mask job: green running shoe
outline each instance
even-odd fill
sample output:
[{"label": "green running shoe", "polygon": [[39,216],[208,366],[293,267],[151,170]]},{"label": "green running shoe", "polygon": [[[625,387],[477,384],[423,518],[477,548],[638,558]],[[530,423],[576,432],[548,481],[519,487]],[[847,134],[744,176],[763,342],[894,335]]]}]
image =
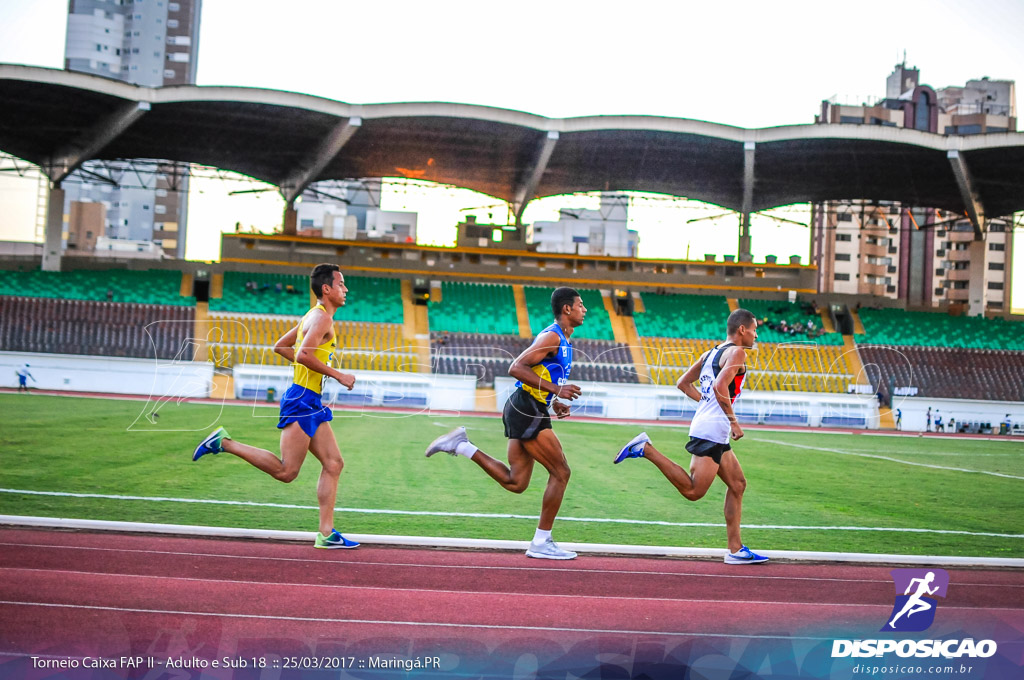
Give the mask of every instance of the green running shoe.
[{"label": "green running shoe", "polygon": [[359,543],[347,539],[340,534],[336,529],[332,529],[331,533],[327,537],[318,531],[315,541],[314,547],[325,549],[350,549],[359,547]]},{"label": "green running shoe", "polygon": [[225,428],[219,427],[204,439],[196,448],[193,455],[192,460],[196,461],[203,456],[209,454],[218,454],[223,452],[222,440],[230,437]]}]

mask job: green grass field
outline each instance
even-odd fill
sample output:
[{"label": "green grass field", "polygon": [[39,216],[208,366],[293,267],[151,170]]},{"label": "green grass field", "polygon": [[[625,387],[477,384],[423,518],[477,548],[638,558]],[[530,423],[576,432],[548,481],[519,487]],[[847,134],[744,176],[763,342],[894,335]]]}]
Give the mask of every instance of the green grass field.
[{"label": "green grass field", "polygon": [[[0,397],[0,511],[6,514],[314,531],[316,527],[315,488],[319,465],[311,456],[294,484],[278,483],[231,455],[209,456],[194,464],[189,458],[194,445],[217,424],[225,425],[236,439],[273,450],[277,449],[276,408],[165,403],[156,426],[139,417],[149,412],[144,402],[6,393]],[[759,549],[1024,557],[1024,448],[1018,443],[750,430],[735,447],[748,479],[743,518],[745,543]],[[337,413],[333,424],[345,461],[338,507],[356,509],[337,513],[338,529],[360,533],[528,540],[532,536],[546,477],[539,465],[532,485],[522,496],[505,492],[469,460],[441,455],[426,460],[421,453],[428,442],[456,424],[465,424],[474,442],[493,455],[505,458],[500,419]],[[703,500],[689,503],[644,459],[611,465],[613,455],[640,427],[567,421],[555,424],[574,473],[561,512],[562,518],[614,519],[713,525],[687,526],[559,520],[554,533],[560,541],[724,548],[723,485],[717,481]],[[653,427],[648,430],[659,449],[688,464],[685,427]],[[482,518],[366,513],[359,509],[524,515],[528,518]],[[148,499],[157,497],[298,505],[302,508],[200,504]],[[147,497],[143,500],[31,495],[9,490]],[[849,527],[931,530],[924,532],[853,530]]]}]

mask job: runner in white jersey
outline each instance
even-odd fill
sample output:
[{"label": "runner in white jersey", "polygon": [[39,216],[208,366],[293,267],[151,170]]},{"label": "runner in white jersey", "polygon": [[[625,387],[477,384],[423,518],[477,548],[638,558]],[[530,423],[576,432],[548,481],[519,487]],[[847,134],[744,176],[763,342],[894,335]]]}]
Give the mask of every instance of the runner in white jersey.
[{"label": "runner in white jersey", "polygon": [[[751,564],[767,562],[768,558],[753,552],[743,544],[740,535],[742,499],[746,486],[746,480],[739,462],[729,443],[731,439],[737,440],[744,436],[733,409],[733,403],[740,393],[745,373],[745,350],[753,348],[757,338],[757,322],[752,312],[737,308],[727,319],[727,341],[704,353],[677,381],[677,388],[699,404],[689,430],[690,439],[685,448],[691,453],[690,473],[655,449],[646,433],[639,434],[623,447],[613,461],[617,464],[628,458],[644,457],[650,460],[687,500],[696,501],[703,497],[717,475],[727,486],[724,511],[727,530],[728,552],[724,557],[725,564]],[[699,380],[699,390],[693,384]]]},{"label": "runner in white jersey", "polygon": [[[691,440],[687,445],[687,450],[696,455],[711,455],[719,463],[723,452],[729,449],[729,440],[735,417],[730,418],[717,398],[715,390],[722,367],[722,360],[736,344],[730,341],[713,348],[703,355],[699,376],[699,402],[689,430]],[[727,385],[730,408],[740,394],[746,371],[742,367]],[[693,448],[706,449],[716,449],[714,454],[697,453]],[[718,443],[719,447],[710,447],[702,442]],[[742,352],[733,352],[733,356],[742,355]],[[743,435],[741,430],[737,438]]]}]

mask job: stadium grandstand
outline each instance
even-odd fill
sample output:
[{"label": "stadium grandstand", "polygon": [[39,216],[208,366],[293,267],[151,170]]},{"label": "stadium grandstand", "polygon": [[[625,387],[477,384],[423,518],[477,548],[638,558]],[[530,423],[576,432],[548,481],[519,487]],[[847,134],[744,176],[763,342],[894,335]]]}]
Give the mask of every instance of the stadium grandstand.
[{"label": "stadium grandstand", "polygon": [[[683,372],[724,337],[724,319],[735,308],[748,308],[759,320],[759,344],[749,352],[745,393],[750,397],[788,394],[799,400],[848,396],[870,400],[879,417],[853,421],[864,426],[895,427],[894,410],[931,399],[1014,403],[1024,401],[1024,350],[1014,322],[999,318],[953,316],[942,313],[815,303],[793,298],[669,292],[660,287],[631,286],[627,306],[612,291],[624,282],[617,278],[605,288],[578,287],[588,312],[573,339],[575,358],[572,380],[617,389],[672,387]],[[200,273],[192,263],[170,263],[158,269],[74,269],[58,272],[11,268],[0,272],[0,351],[16,355],[81,355],[210,363],[225,393],[238,397],[257,394],[252,385],[231,385],[237,367],[285,370],[287,362],[271,350],[276,340],[295,325],[311,304],[307,275],[289,267],[250,269],[228,263]],[[550,286],[497,283],[465,277],[432,281],[429,300],[415,300],[413,279],[382,270],[376,277],[357,271],[346,276],[350,302],[335,317],[339,341],[337,365],[344,370],[373,372],[381,380],[436,375],[469,379],[481,410],[499,410],[500,389],[510,364],[551,321]],[[962,417],[962,432],[999,428],[1001,417]],[[692,412],[685,406],[663,407],[655,417],[685,420]],[[746,421],[780,422],[781,415],[751,413]],[[839,333],[839,315],[854,321],[854,333]],[[591,405],[585,412],[612,417],[615,411]],[[68,264],[87,264],[69,257]]]}]

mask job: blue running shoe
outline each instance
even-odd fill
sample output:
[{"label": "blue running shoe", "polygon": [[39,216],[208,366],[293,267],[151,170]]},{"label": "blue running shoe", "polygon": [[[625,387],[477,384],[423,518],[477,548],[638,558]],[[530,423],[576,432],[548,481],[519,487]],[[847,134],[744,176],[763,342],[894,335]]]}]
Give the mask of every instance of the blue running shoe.
[{"label": "blue running shoe", "polygon": [[326,536],[319,532],[317,534],[314,546],[315,548],[330,549],[351,549],[359,547],[360,544],[345,538],[335,529],[332,528],[330,535]]},{"label": "blue running shoe", "polygon": [[724,559],[725,564],[752,564],[763,563],[769,561],[768,557],[757,554],[752,551],[744,545],[737,553],[727,553]]},{"label": "blue running shoe", "polygon": [[209,454],[218,454],[223,452],[222,440],[230,437],[225,428],[219,427],[202,441],[195,450],[191,460],[196,461],[203,456]]},{"label": "blue running shoe", "polygon": [[628,458],[644,457],[644,445],[650,441],[646,432],[642,432],[631,440],[623,447],[615,458],[613,463],[617,464]]}]

